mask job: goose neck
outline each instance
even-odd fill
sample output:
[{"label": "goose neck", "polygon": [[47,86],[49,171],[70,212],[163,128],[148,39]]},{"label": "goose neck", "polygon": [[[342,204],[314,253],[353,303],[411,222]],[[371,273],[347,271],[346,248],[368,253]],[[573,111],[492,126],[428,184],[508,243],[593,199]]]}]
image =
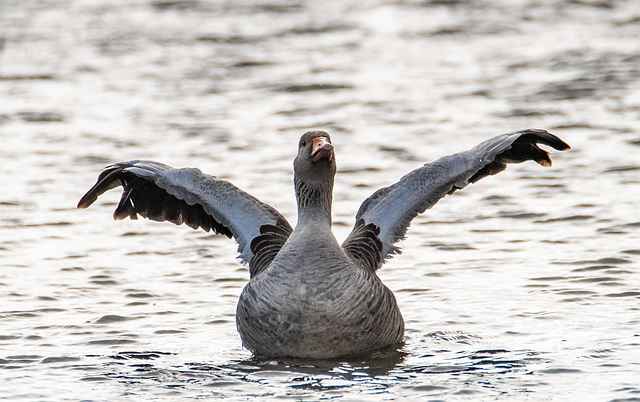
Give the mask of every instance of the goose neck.
[{"label": "goose neck", "polygon": [[312,184],[306,183],[300,180],[295,180],[295,184],[298,212],[298,224],[305,224],[312,222],[316,225],[318,224],[331,225],[332,188],[333,183],[319,184],[314,183]]}]

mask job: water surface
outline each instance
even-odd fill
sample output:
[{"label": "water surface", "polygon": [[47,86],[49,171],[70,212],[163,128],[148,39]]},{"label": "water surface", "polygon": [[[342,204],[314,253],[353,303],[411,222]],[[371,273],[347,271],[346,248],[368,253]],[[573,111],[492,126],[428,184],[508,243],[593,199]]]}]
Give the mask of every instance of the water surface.
[{"label": "water surface", "polygon": [[[467,399],[639,400],[640,278],[640,215],[638,211],[640,158],[640,6],[634,1],[268,1],[85,1],[0,1],[0,262],[0,398],[15,400],[78,400],[213,398],[244,400],[266,397],[294,400]],[[385,265],[379,274],[396,295],[406,321],[406,344],[360,359],[330,361],[256,360],[242,346],[235,328],[235,304],[249,274],[235,259],[235,243],[224,238],[164,223],[111,220],[119,195],[115,190],[86,211],[75,210],[76,203],[107,163],[137,158],[154,159],[176,166],[194,166],[228,180],[272,205],[296,222],[291,169],[299,136],[308,129],[325,129],[333,135],[339,168],[334,195],[334,227],[340,241],[349,233],[359,202],[427,161],[471,147],[492,135],[528,127],[548,128],[572,145],[573,151],[554,155],[554,166],[546,170],[532,163],[516,166],[442,200],[436,207],[414,221],[400,256]]]}]

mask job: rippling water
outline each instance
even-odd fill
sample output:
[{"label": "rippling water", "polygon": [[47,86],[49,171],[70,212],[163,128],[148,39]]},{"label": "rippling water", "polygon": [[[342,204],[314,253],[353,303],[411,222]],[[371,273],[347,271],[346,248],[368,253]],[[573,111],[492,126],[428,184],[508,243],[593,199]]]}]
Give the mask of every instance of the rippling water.
[{"label": "rippling water", "polygon": [[[595,0],[479,1],[214,1],[196,0],[106,1],[0,0],[0,262],[0,397],[13,400],[229,398],[239,400],[256,398],[370,400],[402,398],[469,399],[640,400],[640,217],[637,201],[640,196],[640,5],[634,1]],[[379,274],[396,295],[406,320],[406,342],[401,348],[350,361],[255,360],[242,346],[234,322],[235,304],[249,273],[236,262],[233,242],[183,227],[146,221],[114,222],[110,217],[120,194],[108,194],[89,210],[79,212],[74,206],[106,163],[137,158],[156,159],[175,166],[195,166],[229,180],[276,207],[295,223],[291,165],[299,136],[309,128],[332,132],[340,171],[336,180],[334,219],[339,240],[349,233],[358,204],[375,190],[429,160],[470,147],[492,135],[527,127],[547,127],[573,146],[572,152],[554,154],[555,166],[546,170],[532,163],[516,166],[442,200],[435,208],[414,221],[402,254],[383,267]]]}]

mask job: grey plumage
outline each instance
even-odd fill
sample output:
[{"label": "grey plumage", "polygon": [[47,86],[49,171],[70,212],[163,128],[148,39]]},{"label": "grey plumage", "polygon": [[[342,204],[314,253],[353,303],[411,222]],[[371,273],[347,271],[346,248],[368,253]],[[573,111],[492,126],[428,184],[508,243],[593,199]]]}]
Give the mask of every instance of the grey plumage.
[{"label": "grey plumage", "polygon": [[265,225],[275,225],[279,222],[290,230],[290,226],[284,217],[275,209],[236,187],[229,182],[203,173],[198,169],[193,168],[175,169],[159,162],[143,160],[135,160],[110,165],[100,174],[96,183],[79,201],[78,208],[87,208],[103,193],[120,185],[124,188],[123,195],[114,213],[114,219],[137,219],[137,214],[155,221],[168,221],[178,225],[185,224],[195,229],[201,228],[206,231],[212,230],[217,233],[232,237],[238,242],[239,259],[248,264],[253,256],[250,246],[252,240],[260,234],[260,226]]},{"label": "grey plumage", "polygon": [[183,224],[232,237],[239,243],[240,259],[249,265],[250,279],[239,299],[236,318],[243,344],[256,355],[325,358],[367,352],[402,341],[405,324],[392,292],[380,281],[376,271],[390,255],[400,252],[396,243],[404,238],[413,218],[436,204],[439,199],[483,178],[504,170],[507,164],[533,160],[544,166],[551,166],[549,154],[538,147],[539,142],[561,151],[570,148],[565,142],[544,130],[530,129],[497,136],[469,150],[441,158],[412,171],[392,185],[378,190],[361,204],[352,232],[340,246],[331,231],[332,190],[336,167],[333,145],[328,134],[321,131],[309,131],[300,138],[298,154],[294,162],[294,179],[298,208],[298,221],[294,229],[278,211],[226,181],[203,173],[197,169],[175,169],[157,162],[138,160],[108,166],[95,184],[79,202],[78,208],[87,208],[104,192],[121,185],[124,193],[113,215],[117,219],[144,217],[155,220]]},{"label": "grey plumage", "polygon": [[383,244],[382,256],[384,260],[401,251],[395,244],[404,238],[412,220],[419,214],[432,207],[443,197],[483,178],[503,171],[508,163],[520,163],[531,159],[544,166],[551,166],[551,160],[547,152],[537,147],[537,143],[541,143],[559,150],[569,149],[569,145],[547,131],[539,129],[529,129],[496,136],[476,146],[470,150],[443,157],[410,172],[393,185],[379,189],[363,202],[356,215],[356,222],[362,220],[367,224],[375,224],[381,231],[379,237]]}]

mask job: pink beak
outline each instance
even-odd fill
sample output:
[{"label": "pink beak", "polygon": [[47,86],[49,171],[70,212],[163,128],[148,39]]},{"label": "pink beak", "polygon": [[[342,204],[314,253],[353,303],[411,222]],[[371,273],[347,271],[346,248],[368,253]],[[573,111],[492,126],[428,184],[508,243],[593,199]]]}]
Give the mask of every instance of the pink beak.
[{"label": "pink beak", "polygon": [[320,160],[325,158],[331,161],[333,157],[333,146],[326,137],[318,137],[313,139],[313,145],[311,154],[312,162],[316,162]]}]

